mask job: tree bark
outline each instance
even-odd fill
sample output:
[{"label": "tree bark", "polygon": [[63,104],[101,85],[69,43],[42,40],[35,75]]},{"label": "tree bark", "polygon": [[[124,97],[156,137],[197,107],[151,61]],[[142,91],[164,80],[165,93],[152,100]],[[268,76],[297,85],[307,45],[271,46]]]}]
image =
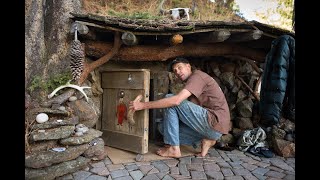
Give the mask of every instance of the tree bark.
[{"label": "tree bark", "polygon": [[[132,61],[165,61],[169,59],[174,58],[178,56],[194,56],[201,57],[214,56],[237,55],[251,59],[260,62],[264,62],[265,60],[266,53],[264,52],[231,44],[210,44],[212,45],[204,44],[199,44],[185,43],[174,46],[162,45],[138,45],[130,47],[124,46],[120,49],[118,54],[117,54],[112,58],[113,60]],[[86,55],[92,57],[99,58],[103,56],[106,52],[110,51],[113,45],[110,43],[101,42],[93,41],[86,41]]]}]

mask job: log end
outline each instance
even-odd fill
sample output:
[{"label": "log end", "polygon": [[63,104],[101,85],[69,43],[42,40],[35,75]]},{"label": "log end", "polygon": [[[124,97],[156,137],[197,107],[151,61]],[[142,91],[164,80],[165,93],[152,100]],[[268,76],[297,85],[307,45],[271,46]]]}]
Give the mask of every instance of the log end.
[{"label": "log end", "polygon": [[177,35],[173,35],[170,40],[171,45],[175,45],[180,44],[183,42],[183,36],[179,34],[175,34]]}]

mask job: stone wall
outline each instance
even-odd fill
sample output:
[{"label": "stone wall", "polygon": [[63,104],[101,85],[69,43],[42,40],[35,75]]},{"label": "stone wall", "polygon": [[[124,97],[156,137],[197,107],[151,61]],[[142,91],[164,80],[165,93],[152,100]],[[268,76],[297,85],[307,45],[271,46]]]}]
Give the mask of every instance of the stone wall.
[{"label": "stone wall", "polygon": [[26,107],[26,136],[25,159],[25,175],[26,179],[53,179],[56,177],[71,173],[81,169],[87,167],[89,162],[93,160],[100,160],[106,157],[104,142],[102,138],[102,132],[96,129],[95,126],[99,118],[100,111],[95,109],[95,106],[90,97],[89,102],[88,102],[79,94],[75,92],[74,96],[70,96],[67,101],[60,103],[62,104],[53,103],[49,106],[39,105],[27,98],[28,104]]}]

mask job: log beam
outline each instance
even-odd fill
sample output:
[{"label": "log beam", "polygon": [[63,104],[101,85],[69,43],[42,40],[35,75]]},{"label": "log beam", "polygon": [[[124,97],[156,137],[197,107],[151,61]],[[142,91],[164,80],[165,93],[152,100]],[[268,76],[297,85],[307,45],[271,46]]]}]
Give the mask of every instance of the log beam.
[{"label": "log beam", "polygon": [[[259,62],[264,62],[265,60],[266,53],[262,51],[258,51],[250,48],[246,48],[235,44],[205,44],[183,43],[175,46],[161,45],[145,45],[127,46],[123,46],[116,55],[112,57],[113,60],[132,61],[163,61],[180,56],[195,56],[199,57],[218,56],[233,55],[237,55],[251,59],[253,59]],[[113,45],[112,43],[101,42],[95,41],[85,41],[86,47],[86,55],[91,57],[100,58],[112,49]]]},{"label": "log beam", "polygon": [[260,39],[263,33],[262,31],[258,30],[255,30],[247,32],[235,33],[231,34],[230,38],[227,40],[230,42],[240,42],[247,41],[256,40]]},{"label": "log beam", "polygon": [[216,31],[205,33],[200,33],[195,35],[196,37],[196,42],[201,43],[209,43],[222,42],[226,40],[230,37],[230,31],[226,30],[219,30],[221,31]]}]

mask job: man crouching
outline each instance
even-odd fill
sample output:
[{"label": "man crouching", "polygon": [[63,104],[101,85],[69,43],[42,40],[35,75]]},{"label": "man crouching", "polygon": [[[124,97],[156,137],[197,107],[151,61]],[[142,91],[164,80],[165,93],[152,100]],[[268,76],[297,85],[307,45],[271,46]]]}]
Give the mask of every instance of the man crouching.
[{"label": "man crouching", "polygon": [[230,126],[230,117],[229,108],[225,97],[218,83],[209,75],[199,70],[193,70],[188,60],[184,58],[175,58],[169,65],[169,70],[173,72],[180,80],[185,81],[185,87],[177,94],[167,94],[165,98],[154,101],[146,102],[135,102],[131,101],[128,108],[137,111],[145,109],[164,108],[163,120],[160,125],[159,130],[163,137],[165,147],[161,148],[157,151],[157,154],[164,157],[172,157],[176,158],[181,157],[180,145],[191,145],[195,146],[201,142],[201,152],[195,155],[205,157],[210,147],[214,146],[216,142],[222,135],[228,133]]}]

